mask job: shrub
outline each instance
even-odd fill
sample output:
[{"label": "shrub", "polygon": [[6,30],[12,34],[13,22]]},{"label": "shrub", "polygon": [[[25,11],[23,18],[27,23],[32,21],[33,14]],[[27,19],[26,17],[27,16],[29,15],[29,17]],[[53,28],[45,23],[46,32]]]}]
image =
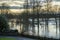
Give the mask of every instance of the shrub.
[{"label": "shrub", "polygon": [[7,20],[5,16],[0,14],[0,32],[3,32],[9,29],[9,26]]}]

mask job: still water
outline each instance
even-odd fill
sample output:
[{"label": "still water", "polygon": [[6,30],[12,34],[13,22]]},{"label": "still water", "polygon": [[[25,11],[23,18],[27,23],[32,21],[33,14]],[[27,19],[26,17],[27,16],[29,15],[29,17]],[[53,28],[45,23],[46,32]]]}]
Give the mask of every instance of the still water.
[{"label": "still water", "polygon": [[[48,28],[46,28],[46,23],[45,19],[40,18],[39,21],[39,30],[38,28],[37,19],[34,19],[34,28],[32,25],[32,19],[29,19],[30,25],[29,23],[28,29],[25,28],[27,27],[24,27],[22,23],[21,26],[19,22],[19,24],[15,24],[17,23],[15,22],[12,23],[14,24],[12,28],[11,23],[12,22],[9,22],[10,28],[13,29],[17,29],[19,33],[20,32],[24,29],[26,29],[24,30],[24,34],[25,34],[29,33],[27,34],[37,36],[46,37],[59,39],[59,35],[60,37],[59,32],[60,34],[59,29],[59,18],[54,19],[56,18],[49,18],[48,21]],[[29,31],[25,31],[27,30],[28,30]],[[14,20],[16,20],[15,18]],[[38,31],[39,31],[39,32],[38,33]]]}]

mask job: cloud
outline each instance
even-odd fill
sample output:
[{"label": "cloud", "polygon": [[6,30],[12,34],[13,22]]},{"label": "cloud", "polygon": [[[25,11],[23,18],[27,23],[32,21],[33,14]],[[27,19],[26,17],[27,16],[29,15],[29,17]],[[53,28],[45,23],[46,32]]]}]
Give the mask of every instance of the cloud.
[{"label": "cloud", "polygon": [[0,0],[1,1],[22,1],[20,0]]}]

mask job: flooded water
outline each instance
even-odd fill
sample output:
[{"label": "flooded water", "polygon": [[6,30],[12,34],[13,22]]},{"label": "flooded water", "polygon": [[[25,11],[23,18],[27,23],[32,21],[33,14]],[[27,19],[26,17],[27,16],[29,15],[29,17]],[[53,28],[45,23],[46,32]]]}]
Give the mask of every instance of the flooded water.
[{"label": "flooded water", "polygon": [[24,28],[24,34],[25,34],[29,33],[27,34],[37,36],[46,37],[59,39],[60,37],[59,33],[60,35],[59,28],[59,18],[57,18],[57,20],[54,18],[49,18],[48,23],[48,27],[45,20],[45,19],[40,18],[39,21],[39,29],[38,26],[37,19],[34,19],[34,28],[32,25],[32,19],[29,19],[30,24],[29,25],[27,30],[27,27],[22,26],[25,24],[21,24],[20,26],[20,23],[16,24],[16,22],[12,22],[15,24],[12,26],[10,21],[9,23],[10,27],[12,29],[17,29],[19,33],[20,32],[21,34],[21,32]]}]

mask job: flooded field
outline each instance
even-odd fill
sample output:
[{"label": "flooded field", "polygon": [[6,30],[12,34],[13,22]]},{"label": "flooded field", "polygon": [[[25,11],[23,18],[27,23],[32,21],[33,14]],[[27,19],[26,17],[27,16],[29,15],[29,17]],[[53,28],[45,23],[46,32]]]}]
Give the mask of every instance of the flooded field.
[{"label": "flooded field", "polygon": [[[26,24],[20,23],[20,21],[18,21],[18,23],[16,22],[16,19],[12,19],[12,20],[10,20],[9,25],[10,25],[10,29],[14,30],[17,29],[20,34],[23,31],[23,33],[28,35],[41,36],[42,37],[56,38],[56,39],[59,39],[60,38],[60,35],[59,34],[60,34],[60,31],[59,31],[59,18],[56,18],[56,19],[55,18],[49,18],[47,22],[45,18],[42,19],[42,18],[39,18],[39,23],[37,22],[37,19],[34,19],[34,24],[32,24],[32,19],[29,19],[29,24],[27,25]],[[35,26],[33,27],[33,25]],[[39,24],[39,25],[38,25]],[[39,26],[39,27],[38,27]]]}]

